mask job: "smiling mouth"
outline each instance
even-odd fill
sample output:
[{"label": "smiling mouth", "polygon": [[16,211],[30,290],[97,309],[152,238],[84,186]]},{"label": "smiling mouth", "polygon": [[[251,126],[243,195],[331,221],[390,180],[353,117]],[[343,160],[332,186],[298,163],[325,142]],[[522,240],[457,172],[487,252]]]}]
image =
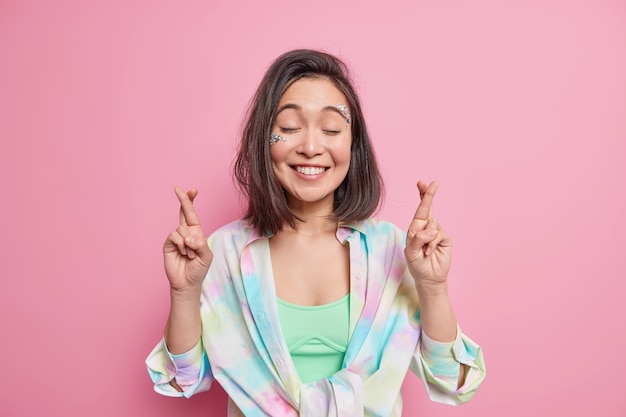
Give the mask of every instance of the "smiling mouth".
[{"label": "smiling mouth", "polygon": [[315,167],[295,166],[294,169],[298,172],[304,175],[318,175],[326,171],[327,167]]}]

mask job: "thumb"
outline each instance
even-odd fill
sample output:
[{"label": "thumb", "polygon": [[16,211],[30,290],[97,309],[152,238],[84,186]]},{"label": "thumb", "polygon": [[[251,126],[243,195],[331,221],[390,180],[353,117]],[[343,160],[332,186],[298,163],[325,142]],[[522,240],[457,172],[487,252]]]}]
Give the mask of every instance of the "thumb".
[{"label": "thumb", "polygon": [[432,241],[436,237],[437,233],[437,229],[425,229],[427,230],[422,230],[415,233],[407,243],[407,248],[414,250],[419,250]]},{"label": "thumb", "polygon": [[201,261],[207,265],[211,263],[213,255],[208,245],[207,238],[203,236],[201,237],[190,235],[185,240],[185,245],[190,248],[194,250]]}]

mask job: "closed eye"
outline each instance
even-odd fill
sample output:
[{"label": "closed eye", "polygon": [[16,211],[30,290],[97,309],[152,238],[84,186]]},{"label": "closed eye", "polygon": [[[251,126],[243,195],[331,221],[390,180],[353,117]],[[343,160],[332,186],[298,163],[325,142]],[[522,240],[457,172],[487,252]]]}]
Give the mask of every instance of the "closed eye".
[{"label": "closed eye", "polygon": [[337,130],[323,130],[324,133],[328,135],[337,135],[341,133],[341,131]]},{"label": "closed eye", "polygon": [[281,127],[280,128],[281,132],[285,133],[294,132],[299,130],[299,128]]}]

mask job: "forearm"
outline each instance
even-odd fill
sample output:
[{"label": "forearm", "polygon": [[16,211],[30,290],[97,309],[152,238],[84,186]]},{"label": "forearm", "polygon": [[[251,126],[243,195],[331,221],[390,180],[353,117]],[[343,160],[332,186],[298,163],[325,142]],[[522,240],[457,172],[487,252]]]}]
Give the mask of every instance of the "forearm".
[{"label": "forearm", "polygon": [[[435,286],[421,285],[417,285],[417,289],[420,302],[420,315],[422,330],[425,333],[432,339],[444,343],[452,342],[457,338],[458,324],[448,296],[447,287],[447,283],[442,283]],[[461,364],[457,383],[457,387],[461,387],[464,383],[467,369],[465,365]]]},{"label": "forearm", "polygon": [[416,284],[420,305],[420,315],[422,330],[432,339],[444,343],[454,341],[457,335],[457,321],[448,296],[447,282],[436,284]]},{"label": "forearm", "polygon": [[200,338],[201,334],[200,299],[201,293],[201,288],[182,291],[171,290],[171,302],[169,316],[165,328],[164,335],[168,350],[174,355],[185,353],[195,346]]}]

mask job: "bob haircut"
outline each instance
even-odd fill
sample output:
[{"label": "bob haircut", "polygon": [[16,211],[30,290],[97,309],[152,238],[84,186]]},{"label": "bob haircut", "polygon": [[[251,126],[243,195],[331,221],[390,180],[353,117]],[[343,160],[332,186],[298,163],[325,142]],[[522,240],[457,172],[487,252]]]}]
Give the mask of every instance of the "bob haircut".
[{"label": "bob haircut", "polygon": [[282,230],[285,225],[295,227],[296,221],[301,221],[289,208],[285,192],[273,171],[270,152],[270,137],[279,101],[286,90],[296,81],[302,78],[327,78],[346,96],[351,113],[351,129],[352,137],[350,166],[346,177],[334,193],[333,219],[343,223],[368,219],[379,207],[384,189],[366,127],[359,99],[352,85],[348,68],[340,59],[323,52],[305,49],[288,51],[277,58],[266,72],[248,108],[238,153],[234,165],[234,175],[239,189],[249,202],[244,218],[256,232],[262,235],[269,233],[274,234]]}]

